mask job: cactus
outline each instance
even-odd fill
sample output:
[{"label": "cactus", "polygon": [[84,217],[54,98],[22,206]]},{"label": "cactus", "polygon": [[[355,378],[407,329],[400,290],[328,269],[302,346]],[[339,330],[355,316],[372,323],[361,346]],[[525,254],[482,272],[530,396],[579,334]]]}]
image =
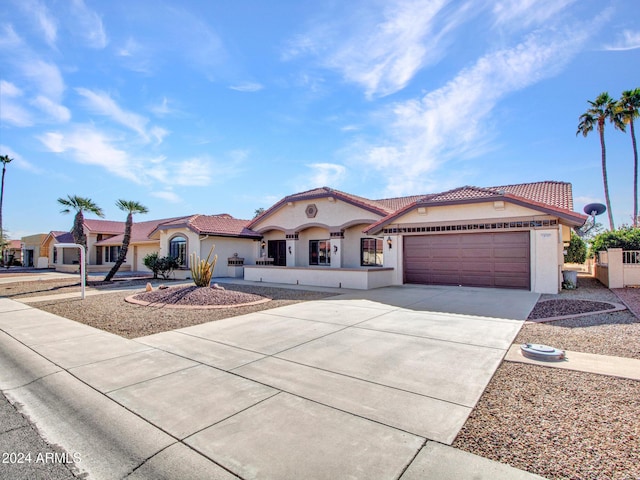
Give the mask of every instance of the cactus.
[{"label": "cactus", "polygon": [[199,287],[209,287],[217,259],[217,255],[216,254],[210,262],[211,255],[216,245],[213,245],[206,259],[200,259],[194,251],[190,256],[190,269],[195,285]]}]

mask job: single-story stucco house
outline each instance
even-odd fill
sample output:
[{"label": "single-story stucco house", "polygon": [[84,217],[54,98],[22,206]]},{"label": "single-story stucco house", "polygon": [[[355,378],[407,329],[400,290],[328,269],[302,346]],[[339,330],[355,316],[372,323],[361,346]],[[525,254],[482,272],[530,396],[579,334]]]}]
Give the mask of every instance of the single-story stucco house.
[{"label": "single-story stucco house", "polygon": [[[573,211],[572,185],[565,182],[545,181],[541,182],[485,188],[465,186],[442,193],[373,200],[326,187],[319,188],[287,196],[252,220],[240,220],[226,214],[189,216],[134,223],[129,250],[123,270],[144,271],[143,258],[151,252],[177,257],[183,267],[175,273],[176,278],[189,278],[189,255],[193,252],[205,259],[213,244],[218,258],[213,276],[241,276],[252,281],[365,289],[409,283],[527,289],[541,293],[558,293],[562,284],[563,251],[570,239],[571,229],[583,226],[587,216]],[[114,264],[123,240],[124,222],[85,219],[90,271],[106,271]],[[74,250],[55,255],[53,244],[71,242],[69,233],[51,232],[43,242],[41,251],[49,253],[50,265],[58,269],[78,269],[78,253]]]},{"label": "single-story stucco house", "polygon": [[[155,252],[162,256],[172,255],[178,259],[183,267],[174,273],[175,278],[186,278],[190,276],[189,265],[189,255],[194,252],[203,258],[207,256],[211,248],[215,244],[214,254],[220,259],[214,270],[214,276],[229,276],[228,257],[254,259],[258,255],[260,235],[245,228],[249,221],[236,219],[226,214],[219,215],[197,215],[139,222],[134,222],[125,263],[121,266],[120,271],[149,271],[143,262],[145,256]],[[125,222],[119,222],[84,218],[84,230],[87,238],[88,272],[106,272],[110,270],[118,257],[124,236]],[[55,231],[47,235],[42,244],[41,251],[48,252],[49,266],[59,271],[74,272],[79,271],[79,251],[74,248],[54,248],[55,244],[74,243],[72,233]],[[238,269],[233,267],[234,275],[238,275]]]},{"label": "single-story stucco house", "polygon": [[571,229],[583,225],[587,217],[573,211],[571,183],[547,181],[487,188],[467,186],[436,194],[376,200],[372,200],[324,187],[285,197],[248,224],[248,228],[261,234],[267,257],[272,259],[272,265],[245,265],[244,276],[246,280],[366,289],[406,283],[516,288],[542,293],[558,293],[562,284],[563,249],[570,239]]}]

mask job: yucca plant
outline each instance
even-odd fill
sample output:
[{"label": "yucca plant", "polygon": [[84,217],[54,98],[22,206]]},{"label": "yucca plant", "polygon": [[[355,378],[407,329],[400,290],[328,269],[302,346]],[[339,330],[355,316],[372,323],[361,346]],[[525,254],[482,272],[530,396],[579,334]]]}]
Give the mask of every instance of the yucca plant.
[{"label": "yucca plant", "polygon": [[190,256],[190,269],[195,285],[199,287],[208,287],[210,283],[217,260],[217,255],[214,255],[213,259],[210,261],[211,256],[216,245],[213,245],[206,259],[202,259],[193,252]]}]

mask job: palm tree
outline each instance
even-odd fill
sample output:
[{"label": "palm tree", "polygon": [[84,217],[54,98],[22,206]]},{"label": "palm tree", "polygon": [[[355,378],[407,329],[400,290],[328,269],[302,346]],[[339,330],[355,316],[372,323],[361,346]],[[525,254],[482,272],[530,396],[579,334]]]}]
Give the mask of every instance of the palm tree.
[{"label": "palm tree", "polygon": [[2,209],[4,193],[5,174],[6,170],[6,165],[14,160],[7,155],[3,155],[5,156],[0,156],[0,160],[3,164],[1,185],[0,194],[0,251],[2,257],[2,261],[4,264],[4,259],[5,239],[2,220]]},{"label": "palm tree", "polygon": [[633,90],[622,91],[622,96],[618,103],[624,124],[628,124],[630,128],[630,133],[632,140],[634,159],[634,206],[633,223],[634,227],[638,227],[638,155],[634,127],[634,119],[640,117],[640,87]]},{"label": "palm tree", "polygon": [[[58,198],[57,202],[66,207],[60,212],[66,214],[71,212],[73,210],[76,212],[72,231],[73,238],[75,243],[81,245],[85,248],[85,253],[87,248],[86,236],[84,232],[84,212],[92,213],[100,217],[104,217],[104,214],[101,208],[96,205],[91,199],[83,197],[67,195],[67,198]],[[84,257],[86,262],[88,255]],[[85,276],[87,272],[85,267]]]},{"label": "palm tree", "polygon": [[125,226],[125,230],[122,245],[116,262],[105,278],[104,281],[110,281],[125,261],[131,237],[131,233],[133,222],[133,214],[136,213],[144,214],[148,213],[148,208],[135,201],[127,201],[120,199],[116,204],[118,208],[128,213]]},{"label": "palm tree", "polygon": [[606,205],[609,219],[610,229],[614,230],[614,224],[609,193],[606,163],[606,150],[604,138],[605,121],[608,120],[613,123],[618,128],[624,131],[624,124],[621,119],[621,115],[616,107],[617,103],[606,91],[597,96],[596,101],[588,101],[590,108],[578,118],[580,120],[576,134],[577,135],[581,133],[585,138],[592,131],[596,125],[600,136],[602,170],[605,198]]}]

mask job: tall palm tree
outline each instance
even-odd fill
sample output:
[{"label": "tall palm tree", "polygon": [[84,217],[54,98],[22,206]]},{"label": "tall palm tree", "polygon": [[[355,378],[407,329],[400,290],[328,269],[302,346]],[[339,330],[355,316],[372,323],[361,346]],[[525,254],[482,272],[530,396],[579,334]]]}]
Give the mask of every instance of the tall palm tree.
[{"label": "tall palm tree", "polygon": [[2,219],[2,209],[4,193],[5,174],[6,170],[6,165],[14,160],[8,157],[8,155],[0,156],[0,161],[3,164],[2,175],[0,194],[0,251],[3,264],[4,262],[5,240]]},{"label": "tall palm tree", "polygon": [[117,207],[122,210],[128,212],[125,227],[125,229],[122,246],[115,264],[104,279],[106,281],[110,281],[125,261],[131,237],[131,233],[133,222],[133,214],[136,213],[144,214],[148,213],[148,209],[137,201],[128,201],[120,199],[116,204]]},{"label": "tall palm tree", "polygon": [[634,157],[634,198],[633,202],[634,206],[633,223],[634,227],[638,227],[638,156],[634,125],[634,119],[640,117],[640,87],[632,90],[623,91],[621,98],[618,103],[624,124],[629,124]]},{"label": "tall palm tree", "polygon": [[[95,214],[100,217],[104,217],[104,214],[101,208],[96,205],[91,199],[83,197],[67,195],[67,198],[58,198],[58,203],[65,207],[61,212],[66,214],[71,212],[72,210],[76,212],[72,231],[73,238],[75,243],[81,245],[85,248],[85,253],[87,248],[86,236],[84,232],[84,212]],[[85,255],[85,262],[86,263],[88,255]],[[85,267],[85,275],[87,274],[87,270]]]},{"label": "tall palm tree", "polygon": [[596,101],[588,101],[590,108],[583,114],[579,118],[579,123],[576,135],[581,133],[585,137],[597,126],[600,138],[602,171],[606,206],[609,219],[610,229],[614,230],[614,224],[609,193],[606,163],[606,150],[604,137],[605,123],[608,120],[613,123],[618,128],[624,131],[624,124],[621,119],[621,116],[617,108],[617,102],[609,96],[608,92],[604,92],[597,96]]}]

